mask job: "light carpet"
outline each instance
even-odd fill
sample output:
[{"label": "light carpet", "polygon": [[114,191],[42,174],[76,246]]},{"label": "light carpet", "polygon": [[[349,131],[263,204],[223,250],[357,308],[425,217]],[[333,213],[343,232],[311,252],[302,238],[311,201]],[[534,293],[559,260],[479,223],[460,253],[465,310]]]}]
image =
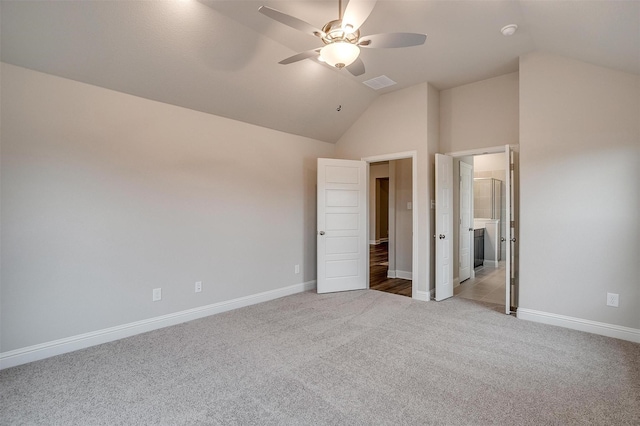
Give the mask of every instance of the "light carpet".
[{"label": "light carpet", "polygon": [[0,424],[5,425],[206,425],[490,425],[640,424],[640,344],[519,320],[499,312],[499,307],[458,298],[440,302],[420,302],[401,296],[368,290],[323,295],[302,293],[1,371],[0,376]]}]

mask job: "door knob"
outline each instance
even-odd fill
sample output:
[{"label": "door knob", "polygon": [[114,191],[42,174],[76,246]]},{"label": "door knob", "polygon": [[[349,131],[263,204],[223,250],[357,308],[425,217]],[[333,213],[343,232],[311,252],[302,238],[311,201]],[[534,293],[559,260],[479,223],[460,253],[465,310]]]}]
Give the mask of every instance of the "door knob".
[{"label": "door knob", "polygon": [[325,235],[325,231],[319,231],[319,235]]},{"label": "door knob", "polygon": [[445,235],[444,234],[440,234],[439,237],[439,239],[444,239],[445,237]]},{"label": "door knob", "polygon": [[503,237],[501,237],[501,242],[505,242],[507,240]]},{"label": "door knob", "polygon": [[516,242],[516,238],[515,237],[511,239],[512,240],[510,241],[515,243]]},{"label": "door knob", "polygon": [[470,232],[473,231],[473,228],[468,228],[468,229]]}]

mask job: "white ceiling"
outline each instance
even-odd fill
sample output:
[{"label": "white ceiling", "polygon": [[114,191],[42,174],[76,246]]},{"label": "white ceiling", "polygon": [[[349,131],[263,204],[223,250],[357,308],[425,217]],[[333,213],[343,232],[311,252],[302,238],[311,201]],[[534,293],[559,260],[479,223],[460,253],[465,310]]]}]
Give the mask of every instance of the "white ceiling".
[{"label": "white ceiling", "polygon": [[[366,74],[356,77],[310,60],[279,66],[278,61],[302,51],[320,47],[319,40],[274,21],[257,12],[260,5],[268,5],[319,27],[337,17],[337,0],[276,0],[254,1],[244,0],[96,1],[1,1],[0,48],[2,61],[24,67],[139,96],[329,142],[335,142],[379,94],[425,82],[444,89],[516,71],[520,55],[536,50],[549,52],[640,75],[640,1],[570,1],[510,0],[506,1],[380,0],[360,31],[365,35],[390,32],[415,32],[428,34],[426,45],[402,49],[362,49],[361,57],[366,65]],[[362,82],[384,74],[399,84],[377,91],[365,86]],[[520,30],[512,37],[503,37],[498,30],[508,24],[517,24]]]}]

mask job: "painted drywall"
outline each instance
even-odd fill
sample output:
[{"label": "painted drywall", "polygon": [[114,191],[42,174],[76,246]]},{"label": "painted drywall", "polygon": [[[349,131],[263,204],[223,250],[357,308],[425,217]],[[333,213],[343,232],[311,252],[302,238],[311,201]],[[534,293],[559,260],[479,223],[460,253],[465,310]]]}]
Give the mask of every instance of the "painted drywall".
[{"label": "painted drywall", "polygon": [[395,259],[396,277],[408,279],[412,276],[412,227],[413,213],[408,204],[412,202],[412,159],[403,159],[401,160],[395,160],[395,221]]},{"label": "painted drywall", "polygon": [[519,133],[518,121],[519,117],[518,74],[517,72],[441,91],[440,96],[440,148],[443,153],[518,143]]},{"label": "painted drywall", "polygon": [[[428,96],[427,103],[427,150],[429,154],[429,183],[427,186],[427,198],[429,217],[427,237],[429,248],[429,253],[435,253],[435,211],[432,202],[435,202],[435,153],[443,153],[440,149],[441,127],[441,102],[440,91],[430,84],[427,84],[427,91]],[[435,291],[435,256],[429,255],[429,273],[430,291]]]},{"label": "painted drywall", "polygon": [[[482,172],[501,171],[505,171],[505,157],[504,153],[495,153],[493,154],[478,155],[473,157],[474,172]],[[490,177],[496,177],[494,176],[487,176]]]},{"label": "painted drywall", "polygon": [[[1,136],[1,353],[50,341],[271,290],[315,279],[315,208],[316,158],[334,156],[334,145],[108,90],[2,63]],[[162,301],[152,303],[152,288],[162,288]],[[202,281],[202,293],[194,293],[194,282]],[[301,274],[293,274],[296,263],[300,265]]]},{"label": "painted drywall", "polygon": [[[519,96],[518,73],[511,73],[501,76],[441,91],[440,96],[440,152],[445,153],[479,149],[517,143],[519,136]],[[505,154],[489,154],[480,156],[464,157],[463,161],[474,165],[474,171],[495,165]],[[454,222],[459,224],[459,187],[454,185]],[[454,259],[459,260],[459,227],[454,225]],[[459,162],[454,160],[454,174],[456,182],[459,182]],[[454,266],[454,279],[459,277],[458,268]]]},{"label": "painted drywall", "polygon": [[369,237],[370,241],[377,239],[376,230],[376,223],[378,219],[376,213],[377,213],[376,202],[377,202],[376,195],[376,179],[381,178],[389,178],[389,165],[387,161],[382,163],[375,163],[370,165],[369,172]]},{"label": "painted drywall", "polygon": [[[640,76],[621,72],[543,53],[532,53],[520,59],[520,193],[521,197],[520,230],[520,307],[533,310],[636,329],[640,329],[640,261],[640,222],[637,215],[640,210]],[[605,305],[607,291],[620,294],[620,306],[616,308]]]},{"label": "painted drywall", "polygon": [[418,210],[418,229],[414,229],[418,236],[418,270],[413,272],[414,287],[418,291],[426,293],[429,287],[430,265],[430,240],[429,236],[431,217],[429,202],[430,186],[433,182],[431,165],[433,154],[428,147],[428,98],[430,94],[429,84],[422,84],[379,96],[371,105],[340,139],[336,145],[339,158],[353,159],[402,152],[417,151],[418,199],[414,201],[413,208]]}]

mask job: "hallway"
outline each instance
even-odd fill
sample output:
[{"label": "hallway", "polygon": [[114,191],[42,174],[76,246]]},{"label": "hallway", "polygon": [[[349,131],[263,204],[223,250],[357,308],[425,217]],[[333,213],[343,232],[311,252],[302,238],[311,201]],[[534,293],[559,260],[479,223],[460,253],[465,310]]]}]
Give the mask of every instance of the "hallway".
[{"label": "hallway", "polygon": [[383,242],[376,245],[370,245],[370,289],[375,290],[412,297],[412,281],[403,279],[387,277],[389,264],[388,259],[388,242]]}]

